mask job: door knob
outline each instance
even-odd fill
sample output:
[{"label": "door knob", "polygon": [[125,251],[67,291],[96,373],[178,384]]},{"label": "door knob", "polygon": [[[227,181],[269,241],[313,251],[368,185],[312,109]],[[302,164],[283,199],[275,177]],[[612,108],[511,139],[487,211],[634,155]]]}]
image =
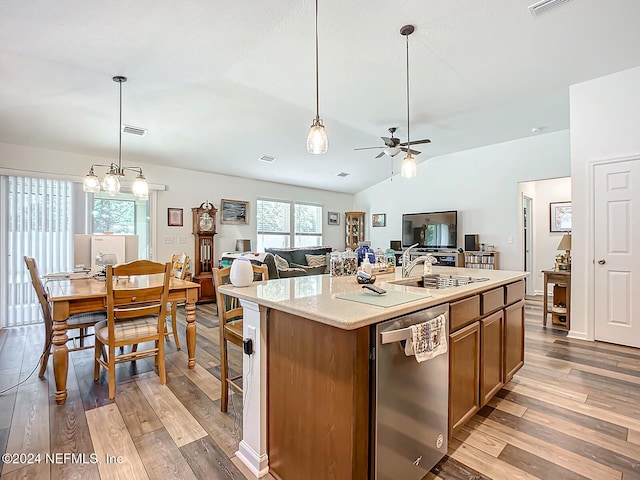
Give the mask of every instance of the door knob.
[{"label": "door knob", "polygon": [[598,260],[598,264],[603,265],[607,262],[603,259],[599,259],[601,260]]}]

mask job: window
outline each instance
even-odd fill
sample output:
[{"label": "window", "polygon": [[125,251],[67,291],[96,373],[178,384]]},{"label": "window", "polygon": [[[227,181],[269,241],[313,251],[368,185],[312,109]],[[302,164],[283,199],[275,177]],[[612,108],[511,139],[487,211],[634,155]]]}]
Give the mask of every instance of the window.
[{"label": "window", "polygon": [[257,251],[262,251],[266,248],[280,248],[314,246],[322,246],[322,226],[323,210],[321,206],[309,204],[259,199],[257,203]]},{"label": "window", "polygon": [[108,232],[123,235],[138,235],[138,258],[144,259],[149,257],[148,249],[149,227],[149,200],[145,198],[139,198],[129,193],[120,193],[114,198],[103,192],[93,194],[93,203],[91,213],[92,233],[97,234]]}]

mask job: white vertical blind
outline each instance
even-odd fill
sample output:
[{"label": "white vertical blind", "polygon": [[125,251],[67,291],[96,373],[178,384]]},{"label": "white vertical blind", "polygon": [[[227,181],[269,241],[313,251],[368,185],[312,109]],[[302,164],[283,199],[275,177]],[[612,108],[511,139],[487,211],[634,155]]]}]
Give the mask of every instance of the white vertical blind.
[{"label": "white vertical blind", "polygon": [[1,239],[3,258],[7,260],[0,262],[0,321],[3,327],[26,325],[41,321],[40,307],[27,270],[23,257],[30,256],[35,258],[41,275],[57,272],[71,271],[73,266],[73,193],[72,182],[48,179],[11,176],[2,176],[2,235]]}]

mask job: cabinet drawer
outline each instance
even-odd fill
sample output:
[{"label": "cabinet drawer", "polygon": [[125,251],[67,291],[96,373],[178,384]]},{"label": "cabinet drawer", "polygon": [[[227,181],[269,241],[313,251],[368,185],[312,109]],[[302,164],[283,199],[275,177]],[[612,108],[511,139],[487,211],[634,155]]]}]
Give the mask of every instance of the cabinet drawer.
[{"label": "cabinet drawer", "polygon": [[481,294],[482,299],[481,306],[482,306],[481,311],[482,315],[485,315],[503,307],[505,295],[503,286],[495,289],[485,292]]},{"label": "cabinet drawer", "polygon": [[516,302],[521,300],[525,295],[525,281],[521,280],[510,284],[505,287],[505,305],[509,305]]},{"label": "cabinet drawer", "polygon": [[476,295],[454,302],[450,303],[450,332],[453,332],[462,327],[471,323],[480,317],[480,299],[478,295]]}]

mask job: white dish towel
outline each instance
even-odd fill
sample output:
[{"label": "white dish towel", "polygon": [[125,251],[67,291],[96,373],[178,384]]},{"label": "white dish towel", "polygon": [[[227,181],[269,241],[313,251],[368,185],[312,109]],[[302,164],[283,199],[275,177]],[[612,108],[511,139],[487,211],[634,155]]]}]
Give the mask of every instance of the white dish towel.
[{"label": "white dish towel", "polygon": [[410,336],[405,345],[405,356],[414,356],[419,363],[433,358],[447,352],[447,342],[446,321],[445,316],[442,314],[428,321],[410,326]]}]

